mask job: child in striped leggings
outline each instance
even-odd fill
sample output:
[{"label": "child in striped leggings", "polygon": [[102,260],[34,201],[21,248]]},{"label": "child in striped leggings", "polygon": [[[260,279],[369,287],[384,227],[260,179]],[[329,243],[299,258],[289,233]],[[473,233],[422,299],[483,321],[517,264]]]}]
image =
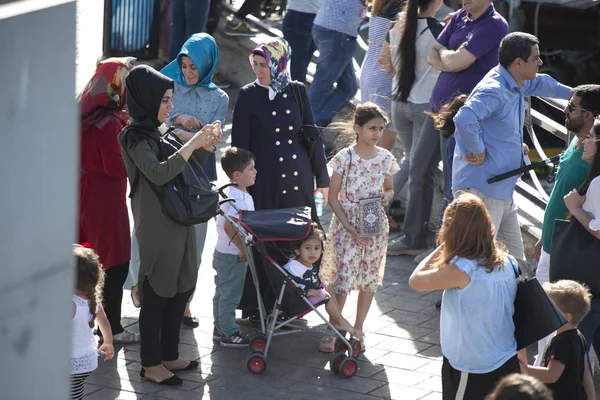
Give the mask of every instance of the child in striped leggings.
[{"label": "child in striped leggings", "polygon": [[[71,366],[71,399],[78,400],[83,398],[84,392],[84,381],[97,367],[99,354],[106,361],[114,357],[114,349],[112,343],[112,334],[110,326],[101,304],[101,297],[104,275],[98,256],[92,249],[85,248],[79,245],[75,245],[73,250],[76,272],[76,285],[75,292],[72,297],[72,343]],[[99,348],[93,334],[94,321],[96,321],[102,334],[104,341]]]}]

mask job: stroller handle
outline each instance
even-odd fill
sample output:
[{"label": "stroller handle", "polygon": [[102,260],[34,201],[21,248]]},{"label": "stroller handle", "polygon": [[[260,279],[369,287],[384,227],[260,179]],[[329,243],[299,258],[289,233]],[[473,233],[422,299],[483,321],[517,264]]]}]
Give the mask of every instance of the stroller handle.
[{"label": "stroller handle", "polygon": [[222,186],[217,189],[220,195],[223,199],[227,199],[228,196],[225,194],[224,189],[225,189],[232,186],[238,187],[238,184],[233,182],[232,182]]}]

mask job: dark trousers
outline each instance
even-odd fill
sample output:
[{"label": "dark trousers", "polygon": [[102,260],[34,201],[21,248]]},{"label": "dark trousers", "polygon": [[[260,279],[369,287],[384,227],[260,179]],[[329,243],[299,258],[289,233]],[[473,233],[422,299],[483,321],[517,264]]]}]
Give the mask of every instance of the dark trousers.
[{"label": "dark trousers", "polygon": [[146,278],[142,288],[142,304],[139,319],[139,324],[141,343],[141,363],[143,367],[150,367],[159,365],[164,361],[172,361],[179,358],[178,348],[179,342],[180,327],[185,308],[193,290],[183,293],[177,293],[173,298],[166,298],[158,296]]},{"label": "dark trousers", "polygon": [[481,374],[467,373],[454,369],[450,364],[447,358],[443,357],[442,376],[443,400],[482,400],[489,394],[500,380],[507,375],[520,372],[519,362],[516,355],[497,369],[488,373]]},{"label": "dark trousers", "polygon": [[251,13],[254,9],[258,8],[262,2],[262,0],[245,0],[239,10],[235,13],[235,17],[241,19],[245,19],[247,15]]},{"label": "dark trousers", "polygon": [[123,295],[123,286],[129,271],[129,260],[126,263],[111,267],[105,271],[105,280],[103,290],[103,307],[111,327],[112,334],[115,335],[125,331],[121,324],[121,307]]},{"label": "dark trousers", "polygon": [[217,30],[219,22],[221,15],[221,0],[211,0],[210,3],[209,13],[206,26],[206,33],[213,35],[216,30]]},{"label": "dark trousers", "polygon": [[169,47],[169,59],[174,61],[185,41],[192,35],[196,33],[201,33],[206,31],[206,26],[209,14],[209,5],[207,0],[171,0],[171,29]]},{"label": "dark trousers", "polygon": [[311,60],[313,54],[316,48],[312,35],[312,27],[316,14],[305,13],[292,10],[288,10],[284,18],[282,29],[283,35],[293,50],[290,69],[292,79],[304,83],[306,82],[307,68]]}]

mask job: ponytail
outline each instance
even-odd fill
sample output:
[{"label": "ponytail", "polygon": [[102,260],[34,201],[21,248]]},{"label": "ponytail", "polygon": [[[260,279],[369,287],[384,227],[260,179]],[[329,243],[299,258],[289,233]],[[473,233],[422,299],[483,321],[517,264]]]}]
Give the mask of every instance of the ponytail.
[{"label": "ponytail", "polygon": [[104,272],[98,256],[92,249],[86,248],[79,245],[73,245],[73,254],[75,259],[76,275],[76,289],[82,292],[88,301],[89,305],[89,312],[93,317],[89,322],[90,329],[94,327],[95,319],[98,307],[102,301],[102,290],[104,282]]}]

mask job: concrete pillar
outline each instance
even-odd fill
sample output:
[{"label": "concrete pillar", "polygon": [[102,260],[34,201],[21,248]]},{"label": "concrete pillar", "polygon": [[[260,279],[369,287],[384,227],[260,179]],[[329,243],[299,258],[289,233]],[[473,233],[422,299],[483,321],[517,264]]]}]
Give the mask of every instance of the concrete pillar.
[{"label": "concrete pillar", "polygon": [[78,153],[78,121],[75,97],[75,0],[21,0],[0,4],[0,139],[0,387],[2,399],[68,399],[71,344],[71,297],[73,285],[71,248],[76,233]]}]

